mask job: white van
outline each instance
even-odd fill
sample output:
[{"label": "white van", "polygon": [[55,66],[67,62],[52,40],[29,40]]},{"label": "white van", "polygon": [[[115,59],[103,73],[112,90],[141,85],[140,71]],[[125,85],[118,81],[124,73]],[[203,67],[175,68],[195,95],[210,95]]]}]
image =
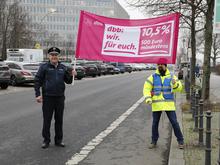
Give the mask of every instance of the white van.
[{"label": "white van", "polygon": [[43,49],[7,49],[7,61],[11,61],[24,62],[32,63],[33,62],[42,62],[43,60]]}]

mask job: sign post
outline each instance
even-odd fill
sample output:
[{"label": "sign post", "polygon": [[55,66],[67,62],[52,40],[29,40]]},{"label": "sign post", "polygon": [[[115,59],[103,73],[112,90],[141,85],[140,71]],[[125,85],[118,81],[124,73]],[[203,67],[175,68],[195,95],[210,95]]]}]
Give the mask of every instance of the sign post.
[{"label": "sign post", "polygon": [[35,49],[40,49],[41,47],[40,43],[36,43],[35,45]]}]

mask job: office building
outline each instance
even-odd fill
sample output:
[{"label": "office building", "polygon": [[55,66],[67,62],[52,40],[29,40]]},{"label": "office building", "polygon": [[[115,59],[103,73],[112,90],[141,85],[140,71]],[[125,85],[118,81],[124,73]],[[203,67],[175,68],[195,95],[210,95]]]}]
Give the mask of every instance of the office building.
[{"label": "office building", "polygon": [[[41,47],[45,49],[45,50],[49,47],[53,45],[61,47],[65,54],[73,55],[75,50],[76,41],[78,29],[80,10],[84,10],[100,15],[117,18],[122,18],[129,19],[129,15],[127,13],[120,5],[116,0],[17,0],[20,2],[20,6],[27,12],[33,24],[33,28],[36,36],[36,42],[40,43]],[[9,0],[12,2],[16,0]]]}]

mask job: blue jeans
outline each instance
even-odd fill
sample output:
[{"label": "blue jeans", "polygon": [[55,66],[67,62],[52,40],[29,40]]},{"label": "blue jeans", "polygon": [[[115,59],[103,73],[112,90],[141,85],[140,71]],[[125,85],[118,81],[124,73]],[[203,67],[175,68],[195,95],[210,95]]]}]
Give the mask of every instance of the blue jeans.
[{"label": "blue jeans", "polygon": [[[178,122],[177,119],[175,111],[165,111],[173,128],[174,132],[175,135],[179,144],[183,144],[184,142],[183,136]],[[153,112],[152,114],[153,118],[152,127],[152,143],[155,143],[156,144],[159,137],[158,127],[160,119],[162,112],[163,111],[159,111],[157,112]]]}]

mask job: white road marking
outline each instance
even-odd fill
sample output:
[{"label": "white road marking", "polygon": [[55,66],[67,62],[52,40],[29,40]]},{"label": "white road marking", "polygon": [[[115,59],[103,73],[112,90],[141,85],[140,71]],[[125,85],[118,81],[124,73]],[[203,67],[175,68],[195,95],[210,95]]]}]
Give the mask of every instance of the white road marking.
[{"label": "white road marking", "polygon": [[68,165],[76,165],[81,161],[86,158],[91,151],[104,140],[105,136],[106,137],[122,123],[137,107],[144,101],[144,97],[142,97],[134,104],[124,113],[117,119],[112,123],[111,123],[109,127],[108,127],[89,142],[82,148],[81,148],[80,152],[73,155],[65,164]]}]

